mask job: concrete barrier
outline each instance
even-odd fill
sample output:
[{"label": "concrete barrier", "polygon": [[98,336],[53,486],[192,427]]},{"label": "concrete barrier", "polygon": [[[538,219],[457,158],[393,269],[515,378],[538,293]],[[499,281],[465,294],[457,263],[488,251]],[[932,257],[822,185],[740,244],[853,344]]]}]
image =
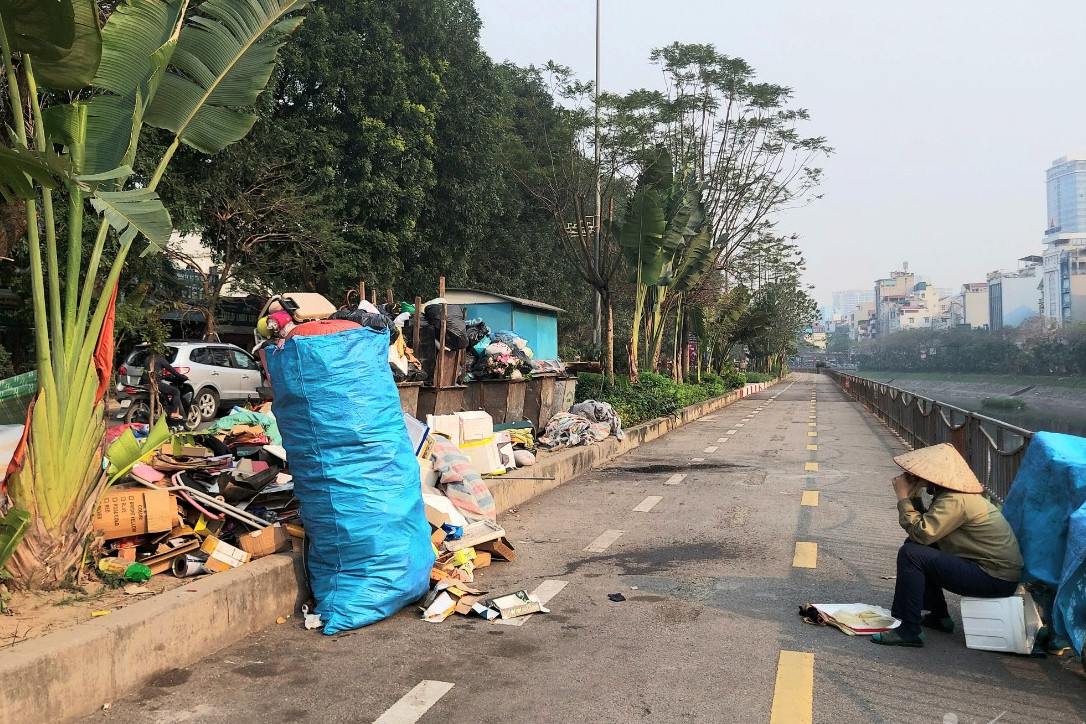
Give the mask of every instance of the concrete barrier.
[{"label": "concrete barrier", "polygon": [[[306,595],[300,560],[294,555],[272,555],[230,571],[196,579],[172,591],[126,607],[114,613],[0,650],[0,724],[61,724],[88,715],[110,702],[133,692],[171,670],[186,667],[274,623],[277,617],[297,613]],[[758,383],[680,410],[677,416],[653,420],[629,429],[623,442],[611,437],[599,444],[544,454],[537,466],[488,481],[499,510],[505,511],[570,480],[598,465],[776,383]]]},{"label": "concrete barrier", "polygon": [[100,709],[103,705],[134,691],[171,670],[189,665],[275,622],[278,616],[289,616],[301,605],[299,564],[293,555],[272,555],[229,571],[192,580],[179,588],[126,607],[108,615],[0,650],[0,724],[67,723]]},{"label": "concrete barrier", "polygon": [[625,430],[625,439],[620,441],[612,437],[593,445],[567,449],[551,453],[544,453],[533,467],[486,480],[500,512],[517,506],[582,474],[596,466],[670,432],[690,422],[734,403],[739,400],[773,385],[776,381],[768,383],[753,383],[725,395],[683,408],[676,416],[655,419]]}]

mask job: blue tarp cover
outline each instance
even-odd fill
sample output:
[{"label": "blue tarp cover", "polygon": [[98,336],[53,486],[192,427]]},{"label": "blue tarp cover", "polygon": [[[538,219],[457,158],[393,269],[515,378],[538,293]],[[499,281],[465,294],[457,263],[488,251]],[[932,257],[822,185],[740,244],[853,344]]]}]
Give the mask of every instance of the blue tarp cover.
[{"label": "blue tarp cover", "polygon": [[434,554],[422,499],[419,469],[403,419],[398,394],[388,365],[389,331],[362,327],[324,336],[292,337],[279,350],[270,350],[266,357],[274,393],[273,410],[282,433],[309,546],[307,560],[310,583],[326,635],[357,628],[386,618],[427,593]]},{"label": "blue tarp cover", "polygon": [[1017,536],[1024,561],[1023,582],[1042,581],[1056,591],[1050,622],[1057,637],[1069,639],[1076,650],[1081,654],[1086,636],[1086,485],[1086,438],[1040,431],[1033,438],[1001,511]]}]

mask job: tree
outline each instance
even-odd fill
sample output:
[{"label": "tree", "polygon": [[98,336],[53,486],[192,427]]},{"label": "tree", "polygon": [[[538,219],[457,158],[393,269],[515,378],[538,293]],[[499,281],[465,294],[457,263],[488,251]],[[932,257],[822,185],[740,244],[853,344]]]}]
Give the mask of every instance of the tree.
[{"label": "tree", "polygon": [[246,142],[230,147],[209,164],[206,157],[193,151],[179,153],[176,160],[182,173],[171,172],[163,186],[163,199],[175,211],[175,226],[180,232],[199,235],[201,249],[209,252],[212,271],[183,238],[174,238],[164,248],[165,257],[188,270],[200,281],[201,293],[198,307],[206,319],[205,338],[217,339],[216,310],[226,288],[246,285],[266,293],[266,280],[278,276],[283,266],[296,268],[328,261],[339,243],[326,213],[327,201],[319,191],[312,190],[303,170],[269,142],[278,135],[260,131],[256,142]]},{"label": "tree", "polygon": [[[578,80],[569,69],[550,62],[544,69],[533,67],[520,71],[522,84],[530,92],[531,102],[525,104],[522,119],[526,129],[513,152],[515,161],[506,164],[520,184],[552,218],[555,234],[568,261],[578,275],[600,298],[603,317],[602,366],[608,378],[614,376],[615,303],[614,292],[619,270],[623,267],[618,228],[608,209],[625,198],[630,181],[624,175],[628,167],[605,163],[598,169],[590,154],[593,128],[592,85]],[[599,253],[597,258],[595,221],[597,210],[595,204],[597,173],[601,178],[603,206],[600,210]]]},{"label": "tree", "polygon": [[[0,146],[0,194],[9,202],[19,199],[25,209],[39,388],[30,413],[26,445],[19,454],[22,466],[9,477],[3,515],[29,518],[29,528],[6,564],[16,586],[55,586],[80,559],[95,506],[108,477],[102,471],[103,399],[112,363],[114,301],[124,264],[138,237],[159,249],[169,237],[173,224],[156,191],[170,161],[182,143],[211,155],[245,136],[257,118],[244,110],[254,103],[270,77],[278,48],[302,20],[297,14],[307,0],[207,0],[186,19],[184,0],[137,0],[116,6],[103,29],[95,0],[61,1],[44,14],[37,3],[0,3],[0,61],[3,65],[11,143]],[[171,140],[149,176],[137,176],[133,169],[144,124],[169,131]],[[99,271],[107,246],[116,246],[105,279],[100,284]],[[83,263],[83,227],[95,234],[88,261]],[[65,221],[55,214],[54,189],[67,199]],[[58,235],[67,234],[66,264],[60,264]]]}]

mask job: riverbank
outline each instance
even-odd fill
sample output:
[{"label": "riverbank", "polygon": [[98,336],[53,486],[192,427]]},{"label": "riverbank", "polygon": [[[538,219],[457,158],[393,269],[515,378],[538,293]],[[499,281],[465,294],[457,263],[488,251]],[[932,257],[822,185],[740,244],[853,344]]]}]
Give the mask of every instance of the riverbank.
[{"label": "riverbank", "polygon": [[[1067,377],[1063,378],[1021,375],[870,372],[864,371],[855,374],[972,411],[981,413],[1033,431],[1041,430],[1086,436],[1086,377]],[[1025,403],[1025,409],[1018,411],[985,409],[982,402],[985,397],[1015,397]]]}]

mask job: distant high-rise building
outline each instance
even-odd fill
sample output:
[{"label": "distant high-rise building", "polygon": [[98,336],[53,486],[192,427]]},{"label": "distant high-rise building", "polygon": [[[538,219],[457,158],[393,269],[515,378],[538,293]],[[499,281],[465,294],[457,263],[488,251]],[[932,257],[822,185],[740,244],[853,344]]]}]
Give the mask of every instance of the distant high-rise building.
[{"label": "distant high-rise building", "polygon": [[1048,236],[1063,234],[1086,233],[1086,157],[1066,156],[1055,160],[1047,172],[1047,195],[1048,225],[1046,229],[1046,242]]},{"label": "distant high-rise building", "polygon": [[857,289],[853,290],[836,291],[832,293],[832,312],[846,315],[850,314],[856,307],[862,303],[873,303],[875,300],[875,294],[873,289]]},{"label": "distant high-rise building", "polygon": [[1044,238],[1042,293],[1042,314],[1057,324],[1086,320],[1086,157],[1066,156],[1056,160],[1047,172],[1047,197],[1048,223]]},{"label": "distant high-rise building", "polygon": [[1037,316],[1041,300],[1040,282],[1042,257],[1032,255],[1020,259],[1017,271],[994,271],[988,275],[990,329],[997,332],[1005,327],[1016,327],[1030,317]]}]

